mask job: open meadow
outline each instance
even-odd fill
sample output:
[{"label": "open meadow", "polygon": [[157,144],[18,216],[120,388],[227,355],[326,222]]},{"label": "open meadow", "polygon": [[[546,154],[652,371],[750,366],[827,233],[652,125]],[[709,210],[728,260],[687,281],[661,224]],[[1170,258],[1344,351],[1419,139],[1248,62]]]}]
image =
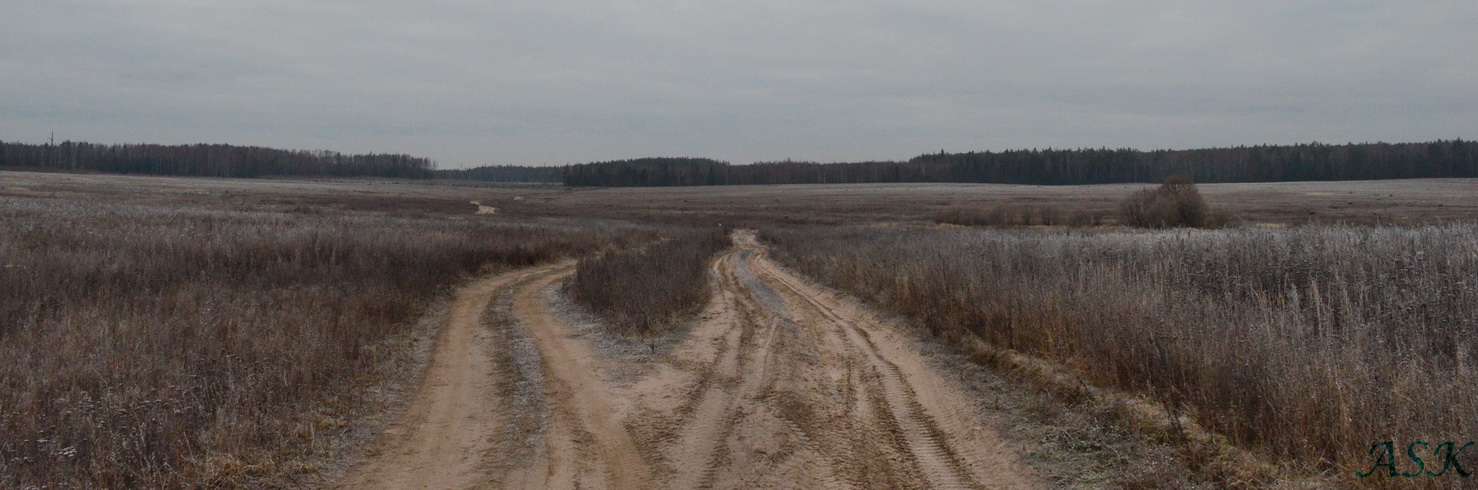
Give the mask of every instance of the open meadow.
[{"label": "open meadow", "polygon": [[[1134,190],[1151,186],[1143,184],[1115,184],[1076,186],[1047,186],[940,183],[773,185],[643,188],[568,188],[556,185],[337,179],[295,180],[176,178],[90,174],[6,172],[0,186],[0,196],[43,197],[294,211],[361,211],[407,214],[457,215],[474,212],[473,199],[519,217],[598,216],[646,221],[716,223],[724,219],[762,223],[862,224],[873,223],[927,223],[942,211],[961,206],[988,209],[995,206],[1051,206],[1064,213],[1077,211],[1112,219],[1119,202]],[[1469,220],[1478,215],[1478,179],[1452,178],[1362,181],[1201,184],[1200,191],[1213,206],[1247,224],[1417,224]]]},{"label": "open meadow", "polygon": [[[1451,463],[1478,470],[1474,449],[1460,451],[1475,431],[1478,310],[1478,179],[1445,179],[1200,185],[1199,194],[1223,220],[1216,229],[1141,229],[1117,225],[1125,197],[1153,185],[1036,186],[953,184],[891,184],[604,188],[380,180],[258,180],[0,172],[0,359],[0,487],[464,487],[755,488],[1383,486],[1472,486]],[[1390,477],[1373,446],[1392,441],[1394,470],[1423,472],[1404,454],[1409,444],[1426,459],[1426,477]],[[961,226],[958,217],[1011,215],[1012,226]]]}]

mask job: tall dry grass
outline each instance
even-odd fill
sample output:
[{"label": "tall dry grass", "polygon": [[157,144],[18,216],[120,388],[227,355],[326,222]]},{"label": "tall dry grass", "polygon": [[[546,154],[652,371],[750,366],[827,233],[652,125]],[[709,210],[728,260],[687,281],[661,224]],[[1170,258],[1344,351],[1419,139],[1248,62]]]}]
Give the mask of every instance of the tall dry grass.
[{"label": "tall dry grass", "polygon": [[598,250],[630,230],[555,224],[521,225],[455,218],[416,220],[370,215],[312,215],[89,203],[77,201],[0,198],[0,360],[0,487],[169,487],[239,485],[265,481],[298,471],[293,462],[326,444],[324,430],[342,426],[334,407],[353,406],[388,350],[383,341],[400,333],[435,298],[467,276]]},{"label": "tall dry grass", "polygon": [[937,212],[932,219],[937,223],[967,226],[1015,227],[1026,226],[1097,226],[1105,221],[1104,217],[1081,210],[1075,210],[1070,213],[1064,213],[1059,207],[1051,205],[999,204],[986,208],[959,206],[953,206]]},{"label": "tall dry grass", "polygon": [[696,312],[709,297],[709,265],[713,256],[728,247],[731,242],[723,228],[716,227],[676,230],[668,240],[649,246],[582,259],[566,287],[571,297],[603,319],[606,327],[623,335],[639,337],[662,334],[686,316]]},{"label": "tall dry grass", "polygon": [[[1354,472],[1369,469],[1376,460],[1367,452],[1378,441],[1395,441],[1399,452],[1413,441],[1456,441],[1459,446],[1478,432],[1478,293],[1478,224],[1412,228],[1305,227],[1287,230],[1079,231],[1025,231],[874,228],[766,229],[763,234],[787,264],[912,318],[934,334],[949,338],[972,333],[998,346],[1033,353],[1071,367],[1091,383],[1149,394],[1239,443],[1299,468],[1330,471],[1355,483]],[[1464,465],[1475,469],[1475,454],[1463,454]],[[1400,453],[1404,472],[1415,466]],[[1427,457],[1434,472],[1442,459]]]}]

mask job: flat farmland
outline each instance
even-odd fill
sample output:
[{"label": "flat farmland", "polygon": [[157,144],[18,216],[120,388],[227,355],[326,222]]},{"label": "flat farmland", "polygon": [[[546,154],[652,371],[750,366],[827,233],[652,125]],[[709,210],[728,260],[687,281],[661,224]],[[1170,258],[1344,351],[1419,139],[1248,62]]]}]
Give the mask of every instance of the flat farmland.
[{"label": "flat farmland", "polygon": [[1393,483],[1354,476],[1372,467],[1371,446],[1382,441],[1444,441],[1470,434],[1474,394],[1466,384],[1432,381],[1472,379],[1476,347],[1464,334],[1478,327],[1477,180],[1450,179],[1200,185],[1207,206],[1232,217],[1226,228],[1153,230],[1117,226],[941,227],[935,217],[949,209],[1051,208],[1115,219],[1124,198],[1151,185],[1045,186],[945,184],[807,185],[601,189],[382,180],[242,180],[0,172],[0,353],[16,361],[0,369],[1,483],[5,486],[143,486],[728,488],[743,487],[884,488],[1350,486]]},{"label": "flat farmland", "polygon": [[[1113,216],[1120,201],[1134,190],[1152,187],[1149,183],[1081,186],[1037,186],[986,184],[838,184],[834,185],[801,185],[582,189],[563,194],[541,194],[536,197],[554,206],[600,206],[608,212],[628,215],[706,218],[751,218],[759,220],[820,223],[893,222],[927,222],[939,211],[957,206],[986,208],[998,205],[1032,205],[1057,207],[1065,211],[1080,209],[1104,216]],[[1263,223],[1297,224],[1311,222],[1369,224],[1385,223],[1408,224],[1468,219],[1478,214],[1478,179],[1418,179],[1414,180],[1227,184],[1207,184],[1199,186],[1208,203],[1250,224]]]},{"label": "flat farmland", "polygon": [[[113,200],[132,202],[185,202],[205,205],[285,209],[327,209],[343,211],[424,212],[451,214],[476,211],[473,199],[503,211],[535,216],[586,215],[666,220],[750,219],[765,222],[855,223],[860,222],[927,222],[940,211],[959,206],[986,208],[999,205],[1035,205],[1086,211],[1106,217],[1114,216],[1119,202],[1133,190],[1152,187],[1149,183],[1078,186],[1037,186],[990,184],[846,184],[614,188],[568,188],[552,185],[507,185],[381,180],[256,180],[5,172],[0,195]],[[1478,214],[1478,179],[1414,179],[1406,180],[1208,184],[1198,186],[1209,204],[1248,224],[1277,223],[1417,224],[1471,219]]]}]

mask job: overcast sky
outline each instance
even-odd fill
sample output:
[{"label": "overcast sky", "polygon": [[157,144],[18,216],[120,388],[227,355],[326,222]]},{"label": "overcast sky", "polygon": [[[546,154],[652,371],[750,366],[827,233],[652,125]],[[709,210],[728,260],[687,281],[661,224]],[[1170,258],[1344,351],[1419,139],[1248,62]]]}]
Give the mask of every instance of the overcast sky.
[{"label": "overcast sky", "polygon": [[0,140],[42,143],[53,130],[59,139],[108,143],[223,143],[302,149],[406,153],[433,158],[444,168],[497,164],[558,164],[649,156],[705,156],[738,163],[782,159],[837,161],[904,159],[928,152],[1050,147],[1190,148],[1262,143],[1408,141],[1478,137],[1478,3],[1469,0],[1007,1],[652,1],[126,0],[15,0],[0,11]]}]

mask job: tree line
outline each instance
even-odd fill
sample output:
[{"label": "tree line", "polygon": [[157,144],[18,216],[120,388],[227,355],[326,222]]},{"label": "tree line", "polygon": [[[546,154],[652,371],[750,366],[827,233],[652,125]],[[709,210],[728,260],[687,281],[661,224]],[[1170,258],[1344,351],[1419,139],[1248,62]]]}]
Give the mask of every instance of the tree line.
[{"label": "tree line", "polygon": [[341,177],[429,178],[434,176],[435,164],[429,159],[400,154],[362,154],[350,155],[329,151],[286,150],[268,148],[219,144],[169,145],[149,144],[108,145],[66,141],[58,144],[31,144],[0,142],[0,168],[18,168],[62,171],[209,177],[318,176]]},{"label": "tree line", "polygon": [[563,183],[564,166],[547,166],[541,167],[506,165],[495,166],[485,166],[467,169],[447,169],[435,171],[435,178],[444,179],[495,182],[528,183]]},{"label": "tree line", "polygon": [[423,179],[431,178],[500,182],[561,183],[570,186],[669,186],[919,182],[943,182],[1060,185],[1160,182],[1172,176],[1186,176],[1203,183],[1342,180],[1454,177],[1478,177],[1478,142],[1457,139],[1418,143],[1305,144],[1184,150],[1082,149],[1047,149],[925,154],[906,161],[878,161],[839,163],[783,161],[736,165],[708,158],[645,158],[548,167],[500,165],[463,169],[437,169],[430,159],[394,154],[347,155],[335,152],[291,150],[225,145],[103,145],[87,143],[36,144],[0,143],[0,167],[162,175],[229,177],[291,176],[372,177]]},{"label": "tree line", "polygon": [[563,173],[564,184],[572,186],[660,186],[919,182],[947,182],[1064,185],[1159,182],[1173,176],[1186,176],[1202,183],[1389,179],[1447,177],[1478,177],[1478,142],[1458,140],[1419,143],[1309,144],[1185,150],[1081,149],[1043,149],[982,152],[924,154],[906,161],[882,161],[847,163],[824,163],[784,161],[737,165],[705,158],[651,158],[571,165]]}]

